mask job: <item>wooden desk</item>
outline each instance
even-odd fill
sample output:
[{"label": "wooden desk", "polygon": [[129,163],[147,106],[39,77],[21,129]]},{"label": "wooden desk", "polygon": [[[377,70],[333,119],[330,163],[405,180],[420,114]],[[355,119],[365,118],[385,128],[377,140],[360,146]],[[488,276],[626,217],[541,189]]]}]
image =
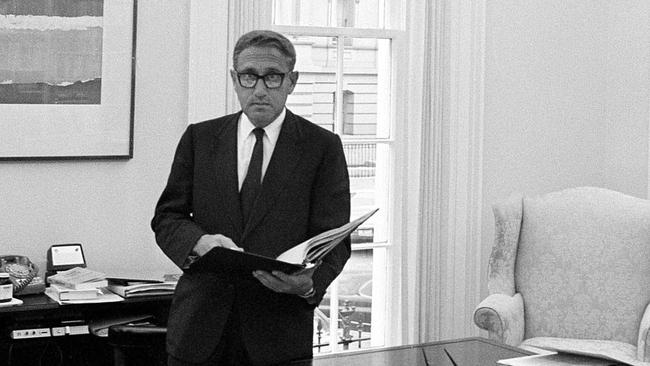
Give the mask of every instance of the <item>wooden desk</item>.
[{"label": "wooden desk", "polygon": [[[55,327],[70,321],[81,321],[89,324],[97,320],[119,315],[150,313],[162,322],[166,320],[172,296],[163,296],[135,298],[115,303],[60,305],[43,295],[29,295],[21,298],[25,303],[17,307],[0,308],[0,366],[16,365],[27,366],[43,364],[50,366],[65,365],[112,366],[112,351],[103,339],[90,335],[70,335],[54,337],[27,339],[12,339],[8,336],[12,330],[42,327]],[[526,351],[481,338],[468,338],[464,339],[378,349],[372,349],[320,356],[312,360],[293,362],[293,366],[384,366],[405,365],[426,366],[430,365],[453,366],[443,350],[449,352],[459,366],[494,366],[497,360],[531,354]]]},{"label": "wooden desk", "polygon": [[36,365],[90,365],[95,366],[112,365],[112,351],[104,339],[88,334],[55,336],[26,339],[12,339],[10,335],[12,330],[56,327],[79,324],[90,325],[93,321],[132,314],[151,314],[162,323],[166,321],[172,295],[134,298],[121,302],[105,303],[60,305],[45,295],[28,295],[21,297],[23,305],[11,307],[0,307],[0,366],[17,365],[23,366]]},{"label": "wooden desk", "polygon": [[533,354],[521,349],[501,344],[491,340],[477,337],[412,345],[342,353],[325,356],[319,356],[312,360],[300,361],[291,364],[295,366],[385,366],[401,365],[426,366],[430,365],[443,366],[449,366],[453,365],[444,351],[445,350],[452,356],[458,366],[494,366],[498,360],[508,358],[530,355]]}]

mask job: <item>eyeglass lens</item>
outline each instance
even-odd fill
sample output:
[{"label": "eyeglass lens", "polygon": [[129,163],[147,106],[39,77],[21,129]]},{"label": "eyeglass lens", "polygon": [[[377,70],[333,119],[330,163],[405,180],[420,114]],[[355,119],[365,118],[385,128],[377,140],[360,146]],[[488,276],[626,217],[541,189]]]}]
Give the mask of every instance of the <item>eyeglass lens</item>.
[{"label": "eyeglass lens", "polygon": [[254,88],[258,80],[262,78],[264,83],[267,88],[272,89],[280,87],[283,81],[284,74],[276,73],[269,74],[261,76],[256,74],[248,73],[238,73],[239,82],[242,87],[249,88]]}]

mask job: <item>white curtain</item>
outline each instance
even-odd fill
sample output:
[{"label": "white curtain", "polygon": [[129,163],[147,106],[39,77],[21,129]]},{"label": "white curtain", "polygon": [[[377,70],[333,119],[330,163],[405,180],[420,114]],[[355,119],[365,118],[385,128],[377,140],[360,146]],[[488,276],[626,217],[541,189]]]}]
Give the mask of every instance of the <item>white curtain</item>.
[{"label": "white curtain", "polygon": [[407,148],[402,154],[407,161],[418,162],[418,166],[408,166],[403,173],[406,194],[403,198],[404,211],[401,238],[404,243],[397,275],[401,281],[402,295],[394,307],[401,309],[401,317],[394,326],[401,330],[400,338],[392,340],[393,343],[414,343],[478,335],[478,330],[472,323],[473,309],[480,299],[481,257],[480,232],[481,226],[483,86],[483,64],[485,0],[448,0],[422,1],[412,0],[409,9],[408,29],[409,65],[406,120],[415,121],[406,132]]}]

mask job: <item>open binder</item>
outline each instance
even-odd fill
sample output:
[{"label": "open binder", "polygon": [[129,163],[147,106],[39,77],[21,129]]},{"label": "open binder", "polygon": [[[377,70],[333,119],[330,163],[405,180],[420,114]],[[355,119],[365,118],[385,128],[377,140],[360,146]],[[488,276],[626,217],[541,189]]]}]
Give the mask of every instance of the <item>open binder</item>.
[{"label": "open binder", "polygon": [[374,209],[361,217],[342,226],[326,231],[307,240],[291,248],[275,258],[271,258],[252,253],[244,252],[218,247],[212,249],[189,267],[191,272],[213,272],[237,277],[248,276],[255,270],[274,271],[279,271],[290,274],[318,266],[323,258],[327,254],[374,214],[379,209]]}]

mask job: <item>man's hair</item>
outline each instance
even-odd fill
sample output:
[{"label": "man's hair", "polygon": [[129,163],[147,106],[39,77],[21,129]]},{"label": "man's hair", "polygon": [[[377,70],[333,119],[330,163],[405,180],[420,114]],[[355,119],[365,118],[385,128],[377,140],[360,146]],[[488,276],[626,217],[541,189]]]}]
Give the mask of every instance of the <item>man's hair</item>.
[{"label": "man's hair", "polygon": [[293,71],[296,60],[296,54],[294,46],[286,37],[279,33],[269,30],[253,30],[241,36],[236,43],[233,54],[233,67],[236,69],[239,54],[244,50],[250,47],[272,47],[280,51],[283,55],[287,57],[289,66],[289,71]]}]

